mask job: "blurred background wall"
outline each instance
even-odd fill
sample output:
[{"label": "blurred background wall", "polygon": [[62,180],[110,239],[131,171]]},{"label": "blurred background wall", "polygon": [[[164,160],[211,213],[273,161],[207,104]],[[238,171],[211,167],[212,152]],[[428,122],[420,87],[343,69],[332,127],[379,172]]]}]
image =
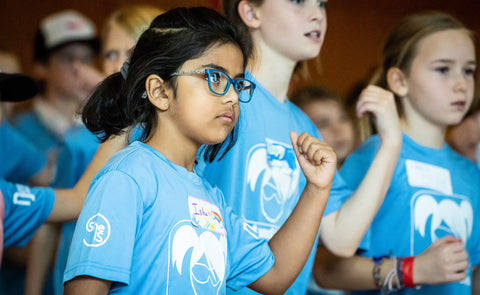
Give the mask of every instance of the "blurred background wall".
[{"label": "blurred background wall", "polygon": [[[480,0],[363,0],[329,0],[327,5],[328,29],[325,42],[319,58],[320,68],[312,71],[312,79],[296,79],[292,86],[292,90],[303,85],[317,82],[326,85],[342,95],[346,94],[354,84],[367,78],[376,65],[384,39],[391,26],[407,13],[426,9],[442,10],[453,14],[458,17],[477,34],[477,53],[480,46],[479,40],[480,28]],[[206,6],[218,9],[218,0],[94,0],[34,0],[0,0],[0,44],[16,52],[21,59],[23,68],[27,74],[31,71],[33,37],[39,20],[46,15],[67,8],[73,8],[87,15],[101,28],[104,19],[116,8],[136,3],[152,4],[164,9],[179,6]]]}]

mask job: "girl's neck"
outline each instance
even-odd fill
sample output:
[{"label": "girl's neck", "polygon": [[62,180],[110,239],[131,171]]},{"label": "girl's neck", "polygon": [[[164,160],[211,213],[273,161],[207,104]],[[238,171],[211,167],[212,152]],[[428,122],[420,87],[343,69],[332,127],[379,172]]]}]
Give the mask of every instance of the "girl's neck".
[{"label": "girl's neck", "polygon": [[248,69],[259,83],[276,98],[280,102],[285,102],[292,75],[295,68],[296,62],[290,60],[284,56],[281,55],[277,52],[272,50],[266,45],[262,46],[256,46],[254,57],[248,65]]},{"label": "girl's neck", "polygon": [[425,120],[421,122],[412,118],[402,118],[400,122],[402,131],[417,143],[423,146],[431,148],[438,149],[442,148],[444,144],[444,140],[446,129],[445,127],[441,127]]},{"label": "girl's neck", "polygon": [[166,128],[162,128],[159,130],[154,131],[154,135],[149,139],[145,141],[146,144],[157,150],[161,153],[170,161],[174,163],[187,169],[188,171],[193,172],[193,168],[195,163],[197,153],[200,146],[192,143],[190,144],[185,144],[185,140],[182,140],[174,135],[179,133],[174,130],[167,131]]},{"label": "girl's neck", "polygon": [[419,144],[430,148],[439,149],[443,147],[445,138],[446,126],[437,123],[428,118],[411,103],[408,97],[402,98],[403,115],[400,121],[402,131]]}]

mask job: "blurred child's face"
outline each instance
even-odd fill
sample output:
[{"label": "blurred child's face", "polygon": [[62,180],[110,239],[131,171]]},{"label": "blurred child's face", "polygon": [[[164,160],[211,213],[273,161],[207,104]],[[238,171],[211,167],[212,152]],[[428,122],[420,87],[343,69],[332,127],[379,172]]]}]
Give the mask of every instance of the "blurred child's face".
[{"label": "blurred child's face", "polygon": [[[193,75],[184,75],[176,77],[176,98],[172,100],[167,114],[168,118],[185,140],[192,142],[199,146],[203,144],[216,144],[224,141],[233,128],[237,121],[239,113],[239,108],[238,95],[234,90],[232,84],[225,95],[216,95],[210,91],[206,77],[201,74],[195,74]],[[214,46],[204,53],[201,57],[187,61],[183,65],[178,71],[191,71],[209,69],[217,69],[222,71],[233,79],[244,78],[243,56],[241,50],[235,45],[228,43]]]},{"label": "blurred child's face", "polygon": [[90,90],[83,87],[83,79],[80,75],[78,69],[78,64],[93,66],[94,56],[94,51],[90,46],[80,43],[72,43],[51,54],[45,67],[45,77],[41,77],[46,81],[46,89],[66,98],[73,99],[79,102],[87,98],[89,95]]},{"label": "blurred child's face", "polygon": [[129,57],[132,49],[135,45],[135,40],[123,29],[116,23],[112,22],[109,27],[108,32],[103,41],[102,58],[103,70],[106,75],[110,75],[114,73],[119,72],[122,65]]},{"label": "blurred child's face", "polygon": [[311,101],[301,108],[310,118],[316,126],[325,142],[332,147],[338,158],[340,163],[354,150],[354,129],[353,124],[346,112],[343,109],[339,103],[333,100],[325,100],[321,101]]},{"label": "blurred child's face", "polygon": [[474,89],[474,74],[476,65],[474,44],[465,31],[461,30],[446,30],[427,36],[417,44],[417,54],[414,58],[409,72],[406,76],[407,98],[403,100],[406,118],[416,121],[421,120],[437,126],[444,127],[460,122],[468,110],[473,99]]},{"label": "blurred child's face", "polygon": [[264,43],[273,50],[295,62],[313,58],[317,56],[323,43],[327,26],[326,21],[325,1],[319,0],[266,0],[258,9],[261,22],[259,33]]}]

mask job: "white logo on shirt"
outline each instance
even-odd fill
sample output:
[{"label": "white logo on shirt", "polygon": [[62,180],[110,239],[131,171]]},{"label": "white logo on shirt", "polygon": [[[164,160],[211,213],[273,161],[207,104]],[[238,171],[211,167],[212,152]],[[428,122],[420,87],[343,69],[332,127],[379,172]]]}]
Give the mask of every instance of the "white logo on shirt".
[{"label": "white logo on shirt", "polygon": [[[247,159],[246,179],[248,187],[252,192],[259,196],[258,205],[261,211],[264,221],[259,221],[257,217],[253,216],[249,219],[249,206],[246,206],[240,214],[242,218],[250,224],[255,224],[259,227],[257,232],[261,238],[270,238],[279,229],[275,224],[287,218],[294,205],[298,191],[298,186],[300,179],[301,171],[296,159],[292,145],[272,140],[267,138],[264,144],[258,144],[251,148],[248,154]],[[257,202],[257,200],[249,200],[249,202]]]},{"label": "white logo on shirt", "polygon": [[450,172],[448,169],[430,164],[412,160],[406,160],[405,163],[407,175],[407,179],[410,186],[431,189],[436,190],[445,194],[450,195],[453,193]]},{"label": "white logo on shirt", "polygon": [[87,242],[86,239],[82,239],[84,244],[89,247],[98,247],[104,244],[108,239],[110,235],[110,225],[107,219],[101,214],[97,213],[88,220],[86,224],[86,229],[88,233],[93,233],[93,237],[90,239],[92,243]]},{"label": "white logo on shirt", "polygon": [[190,287],[194,294],[219,294],[224,281],[225,281],[227,258],[227,240],[225,235],[219,234],[209,230],[202,229],[185,220],[175,225],[169,236],[169,259],[167,279],[167,290],[166,294],[177,294],[179,290],[170,289],[170,283],[180,280],[185,280],[180,277],[188,278]]},{"label": "white logo on shirt", "polygon": [[26,186],[17,184],[16,186],[18,191],[14,193],[13,198],[13,203],[17,205],[26,206],[30,206],[32,202],[35,202],[35,195],[31,193],[30,189]]},{"label": "white logo on shirt", "polygon": [[[416,245],[430,244],[442,237],[448,235],[460,238],[466,246],[472,233],[473,225],[473,209],[470,202],[466,197],[459,195],[445,195],[432,190],[423,190],[416,193],[412,199],[412,219],[411,242],[411,254],[415,253]],[[470,286],[471,282],[469,273],[467,277],[459,283]]]}]

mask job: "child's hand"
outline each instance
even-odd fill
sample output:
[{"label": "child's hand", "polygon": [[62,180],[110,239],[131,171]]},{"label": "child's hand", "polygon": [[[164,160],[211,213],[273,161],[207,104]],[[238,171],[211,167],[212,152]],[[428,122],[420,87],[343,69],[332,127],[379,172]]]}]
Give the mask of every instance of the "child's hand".
[{"label": "child's hand", "polygon": [[382,140],[390,140],[401,141],[401,132],[399,124],[399,119],[395,103],[395,99],[393,93],[377,86],[369,85],[360,94],[356,107],[357,116],[360,118],[364,117],[368,114],[371,114],[374,120],[378,133]]},{"label": "child's hand", "polygon": [[454,282],[458,282],[466,278],[466,273],[469,264],[468,259],[468,254],[465,250],[465,247],[460,238],[456,238],[452,236],[446,236],[437,240],[419,255],[415,257],[413,273],[414,284],[429,284],[429,285],[444,284]]},{"label": "child's hand", "polygon": [[317,138],[310,135],[304,132],[300,136],[295,132],[290,132],[291,141],[294,148],[297,159],[308,183],[315,185],[318,189],[330,189],[331,187],[333,178],[336,171],[336,155],[331,147]]}]

